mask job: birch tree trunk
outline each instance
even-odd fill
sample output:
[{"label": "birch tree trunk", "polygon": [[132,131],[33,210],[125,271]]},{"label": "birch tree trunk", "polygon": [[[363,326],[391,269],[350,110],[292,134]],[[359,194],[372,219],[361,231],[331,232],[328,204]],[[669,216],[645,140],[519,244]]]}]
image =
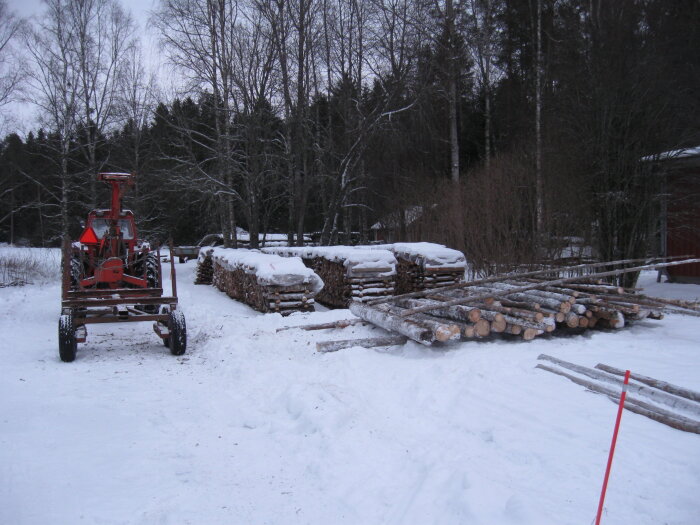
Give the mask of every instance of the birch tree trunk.
[{"label": "birch tree trunk", "polygon": [[460,170],[459,159],[460,155],[458,129],[458,104],[457,81],[457,68],[456,39],[455,16],[453,4],[453,0],[446,0],[446,4],[445,13],[448,42],[448,103],[449,125],[450,157],[450,168],[451,180],[455,183],[459,182],[460,174]]},{"label": "birch tree trunk", "polygon": [[544,183],[542,169],[542,124],[541,126],[542,102],[543,64],[542,43],[542,0],[537,0],[536,39],[535,104],[535,161],[536,191],[536,229],[540,243],[544,232]]}]

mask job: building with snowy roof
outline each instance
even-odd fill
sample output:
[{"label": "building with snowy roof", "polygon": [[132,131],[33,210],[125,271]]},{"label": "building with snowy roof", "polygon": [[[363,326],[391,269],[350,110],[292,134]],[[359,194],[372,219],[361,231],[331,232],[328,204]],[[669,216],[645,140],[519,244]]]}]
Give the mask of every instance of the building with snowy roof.
[{"label": "building with snowy roof", "polygon": [[[700,257],[700,146],[675,150],[643,158],[643,161],[654,162],[664,178],[661,205],[661,226],[660,230],[661,252],[663,256],[687,256]],[[674,282],[700,283],[700,263],[667,268],[668,279]]]}]

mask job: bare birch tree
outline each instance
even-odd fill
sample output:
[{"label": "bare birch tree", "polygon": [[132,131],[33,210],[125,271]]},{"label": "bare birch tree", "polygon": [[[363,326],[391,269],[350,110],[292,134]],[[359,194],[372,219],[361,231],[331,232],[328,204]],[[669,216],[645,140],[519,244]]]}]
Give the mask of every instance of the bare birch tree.
[{"label": "bare birch tree", "polygon": [[134,25],[130,15],[122,8],[116,0],[75,0],[68,3],[70,15],[74,26],[79,75],[80,101],[81,150],[86,162],[86,171],[89,183],[89,207],[94,208],[96,204],[97,190],[95,176],[105,161],[98,159],[97,151],[106,131],[123,117],[118,113],[122,79],[129,65],[130,51],[136,44],[134,37]]},{"label": "bare birch tree", "polygon": [[[363,196],[366,192],[367,178],[364,162],[365,153],[373,134],[380,130],[382,123],[411,106],[411,102],[404,99],[407,78],[413,66],[420,44],[419,20],[426,14],[424,2],[413,0],[377,0],[370,2],[360,2],[356,0],[341,0],[323,3],[323,50],[320,54],[326,71],[326,99],[329,105],[325,142],[326,153],[323,164],[329,196],[324,211],[324,220],[321,238],[323,243],[336,243],[342,221],[347,237],[353,224],[353,210],[360,210],[360,218],[366,206]],[[367,95],[365,82],[370,79],[376,86],[370,103]]]},{"label": "bare birch tree", "polygon": [[484,165],[489,169],[492,153],[492,92],[494,84],[498,82],[495,60],[497,56],[497,37],[498,28],[496,18],[499,12],[498,0],[470,0],[466,12],[467,30],[466,39],[473,59],[477,66],[479,84],[484,98]]},{"label": "bare birch tree", "polygon": [[535,176],[536,180],[535,191],[536,232],[541,243],[544,232],[544,180],[542,164],[542,99],[544,76],[544,67],[542,43],[542,0],[536,0],[535,70]]},{"label": "bare birch tree", "polygon": [[239,3],[234,0],[163,0],[153,20],[160,31],[162,43],[168,51],[171,63],[187,77],[189,90],[209,90],[212,94],[211,101],[214,113],[214,133],[215,140],[211,153],[213,161],[206,168],[199,166],[196,172],[211,183],[207,186],[218,201],[221,228],[226,246],[236,245],[236,224],[233,200],[240,197],[233,184],[233,172],[236,163],[232,148],[232,116],[235,105],[233,89],[232,40],[237,32],[236,25],[239,14]]},{"label": "bare birch tree", "polygon": [[285,160],[287,167],[289,211],[288,222],[288,233],[290,240],[296,235],[296,241],[300,246],[303,242],[308,194],[312,181],[312,163],[310,155],[311,131],[309,109],[310,104],[312,72],[315,58],[316,44],[319,37],[318,26],[319,4],[311,0],[255,0],[255,8],[265,16],[270,28],[270,36],[273,40],[276,50],[277,64],[280,70],[280,88],[283,104],[285,126],[284,130]]},{"label": "bare birch tree", "polygon": [[61,232],[64,238],[68,239],[69,225],[68,203],[72,189],[72,182],[68,164],[79,114],[80,94],[80,75],[76,41],[77,37],[69,0],[47,0],[45,13],[37,27],[28,29],[25,35],[24,41],[32,63],[28,75],[30,100],[36,104],[41,121],[49,129],[55,130],[59,136],[59,176],[61,183],[60,206]]},{"label": "bare birch tree", "polygon": [[16,45],[19,36],[24,23],[9,9],[5,0],[0,0],[0,108],[9,103],[17,94],[17,90],[23,78],[23,69],[21,66],[20,59]]},{"label": "bare birch tree", "polygon": [[157,102],[158,91],[155,73],[147,71],[140,46],[130,46],[126,56],[126,62],[123,72],[119,79],[118,98],[118,113],[125,122],[125,129],[130,137],[131,154],[129,164],[126,168],[131,172],[138,173],[142,166],[142,153],[144,137],[144,132],[147,128]]}]

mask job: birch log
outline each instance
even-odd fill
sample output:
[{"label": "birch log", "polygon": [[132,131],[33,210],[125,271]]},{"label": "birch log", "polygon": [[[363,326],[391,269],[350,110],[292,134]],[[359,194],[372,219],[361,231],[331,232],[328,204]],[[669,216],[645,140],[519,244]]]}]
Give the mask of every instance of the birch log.
[{"label": "birch log", "polygon": [[[458,305],[450,307],[436,309],[431,311],[433,315],[459,321],[475,323],[481,316],[480,309],[475,307]],[[407,299],[396,303],[405,308],[415,308],[427,305],[439,306],[440,302],[436,300],[424,299]]]},{"label": "birch log", "polygon": [[390,336],[380,337],[360,339],[333,341],[325,341],[316,343],[316,348],[318,352],[332,352],[347,348],[358,346],[368,348],[386,346],[402,345],[407,341],[407,337],[399,335],[392,335]]},{"label": "birch log", "polygon": [[403,318],[397,316],[379,308],[370,306],[364,303],[354,301],[350,303],[349,308],[352,313],[362,319],[390,331],[397,332],[413,340],[422,344],[429,345],[436,340],[432,330],[428,327],[411,319]]},{"label": "birch log", "polygon": [[[632,373],[630,377],[637,381],[678,396],[700,403],[700,393],[686,388],[677,386],[667,382],[639,374]],[[625,376],[625,371],[611,366],[599,363],[594,367],[615,375]]]},{"label": "birch log", "polygon": [[[625,401],[624,408],[677,429],[698,434],[700,434],[700,422],[635,399],[628,395]],[[602,393],[609,397],[614,403],[619,403],[620,390],[611,388],[592,381],[586,380],[568,373],[562,370],[542,364],[537,364],[537,368],[565,377],[575,383],[585,387],[594,392]]]},{"label": "birch log", "polygon": [[[696,417],[700,417],[700,404],[653,387],[633,383],[629,383],[628,388],[629,392],[639,396],[643,396],[657,403],[662,404],[677,410],[682,410]],[[586,367],[555,358],[546,354],[542,354],[537,358],[540,360],[547,360],[559,366],[573,371],[593,379],[611,384],[622,389],[623,381],[614,375],[600,369]]]}]

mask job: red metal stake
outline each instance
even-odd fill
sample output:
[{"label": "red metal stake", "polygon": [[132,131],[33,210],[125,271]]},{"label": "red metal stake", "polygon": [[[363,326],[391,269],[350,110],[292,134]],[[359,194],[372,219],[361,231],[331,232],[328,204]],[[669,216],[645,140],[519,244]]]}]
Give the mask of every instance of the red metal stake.
[{"label": "red metal stake", "polygon": [[630,371],[626,369],[619,405],[612,441],[603,485],[595,524],[600,525],[605,496],[613,458],[623,409],[630,375]]}]

